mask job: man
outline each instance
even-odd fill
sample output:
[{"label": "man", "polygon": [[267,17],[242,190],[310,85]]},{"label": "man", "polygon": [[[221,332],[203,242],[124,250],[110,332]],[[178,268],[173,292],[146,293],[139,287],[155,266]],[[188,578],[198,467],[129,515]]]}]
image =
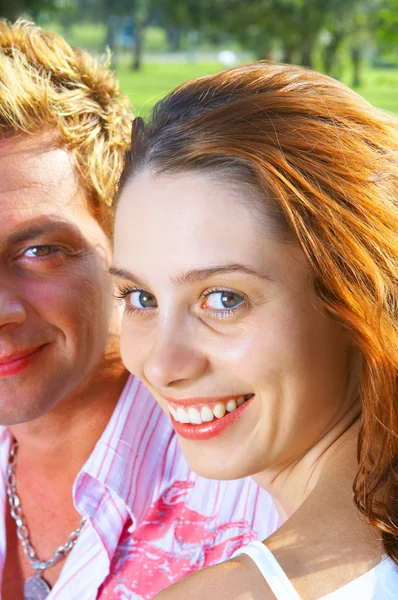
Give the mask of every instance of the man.
[{"label": "man", "polygon": [[4,508],[0,527],[0,565],[2,600],[39,599],[75,600],[152,598],[159,590],[195,570],[227,558],[241,545],[274,529],[278,519],[267,495],[249,480],[225,483],[204,480],[191,472],[183,458],[168,420],[139,381],[129,376],[121,363],[118,347],[120,307],[113,299],[108,269],[110,260],[111,203],[130,137],[130,116],[126,100],[119,92],[112,74],[83,52],[71,49],[61,38],[22,21],[12,25],[0,24],[0,424],[0,498]]}]

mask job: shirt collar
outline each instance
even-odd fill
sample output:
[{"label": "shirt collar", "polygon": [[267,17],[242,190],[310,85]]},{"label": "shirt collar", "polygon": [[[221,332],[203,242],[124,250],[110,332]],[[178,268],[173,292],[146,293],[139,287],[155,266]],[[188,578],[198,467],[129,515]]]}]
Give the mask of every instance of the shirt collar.
[{"label": "shirt collar", "polygon": [[89,458],[77,476],[73,489],[73,494],[76,507],[81,514],[93,517],[101,502],[105,502],[109,494],[115,495],[125,508],[132,521],[132,525],[134,529],[146,513],[153,500],[163,472],[163,465],[170,442],[175,434],[170,421],[149,392],[137,378],[130,376],[124,388],[110,420],[107,426]]}]

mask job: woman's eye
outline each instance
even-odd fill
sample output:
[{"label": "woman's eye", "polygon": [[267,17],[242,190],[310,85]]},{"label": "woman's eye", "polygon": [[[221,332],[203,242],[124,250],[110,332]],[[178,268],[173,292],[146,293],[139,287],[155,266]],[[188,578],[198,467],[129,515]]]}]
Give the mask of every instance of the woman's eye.
[{"label": "woman's eye", "polygon": [[218,292],[213,292],[208,295],[205,302],[204,308],[209,308],[215,310],[225,310],[237,308],[240,305],[246,301],[241,295],[231,291],[216,291]]},{"label": "woman's eye", "polygon": [[24,255],[30,258],[35,257],[33,258],[40,257],[46,257],[50,255],[55,252],[55,247],[51,245],[41,245],[37,246],[31,247],[26,250],[25,249]]},{"label": "woman's eye", "polygon": [[132,307],[138,309],[157,308],[157,303],[156,298],[151,294],[147,292],[138,290],[132,292],[129,299]]}]

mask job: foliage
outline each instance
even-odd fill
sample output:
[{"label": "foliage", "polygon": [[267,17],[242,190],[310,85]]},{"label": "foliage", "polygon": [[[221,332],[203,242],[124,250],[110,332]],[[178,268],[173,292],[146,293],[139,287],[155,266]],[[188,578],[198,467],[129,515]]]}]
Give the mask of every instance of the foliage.
[{"label": "foliage", "polygon": [[398,0],[387,0],[379,3],[378,16],[378,20],[376,28],[376,35],[379,41],[383,43],[384,47],[396,50],[398,47]]},{"label": "foliage", "polygon": [[55,0],[0,0],[0,17],[9,19],[11,21],[24,14],[29,15],[33,18],[35,18],[39,15],[40,11],[47,10],[55,10],[59,8],[59,2]]},{"label": "foliage", "polygon": [[191,47],[206,40],[212,43],[221,43],[227,39],[233,39],[246,49],[254,52],[257,57],[263,58],[272,53],[282,60],[320,68],[337,77],[341,75],[341,53],[351,57],[356,84],[359,82],[364,50],[376,45],[380,51],[393,51],[398,45],[398,0],[334,0],[330,2],[322,0],[229,0],[11,0],[0,0],[0,11],[9,18],[26,11],[34,17],[41,13],[57,9],[58,20],[67,32],[76,20],[106,24],[105,43],[117,53],[117,39],[119,30],[126,26],[127,19],[133,28],[133,65],[139,69],[145,36],[145,30],[149,25],[164,29],[170,48],[180,50],[184,38]]}]

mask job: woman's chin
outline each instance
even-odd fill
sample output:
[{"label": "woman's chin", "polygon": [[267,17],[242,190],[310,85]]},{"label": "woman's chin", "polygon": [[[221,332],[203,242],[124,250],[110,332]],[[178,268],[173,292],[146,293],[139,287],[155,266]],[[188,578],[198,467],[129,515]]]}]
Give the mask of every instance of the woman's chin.
[{"label": "woman's chin", "polygon": [[198,475],[209,479],[222,480],[233,480],[254,475],[259,471],[255,465],[242,459],[241,453],[228,451],[215,451],[207,447],[206,444],[189,440],[179,437],[179,441],[185,457],[190,468]]}]

